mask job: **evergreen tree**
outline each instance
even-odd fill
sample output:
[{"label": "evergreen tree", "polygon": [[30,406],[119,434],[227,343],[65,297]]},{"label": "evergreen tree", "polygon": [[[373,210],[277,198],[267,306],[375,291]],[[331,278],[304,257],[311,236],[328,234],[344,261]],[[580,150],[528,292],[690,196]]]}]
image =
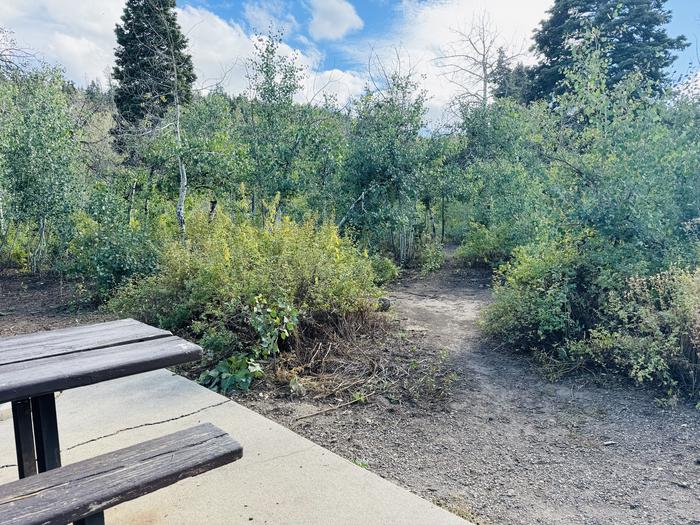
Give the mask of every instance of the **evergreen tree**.
[{"label": "evergreen tree", "polygon": [[529,82],[528,69],[520,62],[513,67],[510,66],[510,61],[502,48],[498,50],[498,58],[491,77],[491,81],[494,86],[492,92],[493,98],[510,98],[519,102],[523,103],[528,100],[529,90],[530,89]]},{"label": "evergreen tree", "polygon": [[120,24],[116,26],[117,47],[115,52],[116,64],[112,73],[118,84],[115,90],[115,102],[120,116],[126,124],[135,125],[148,115],[162,117],[170,106],[177,102],[182,104],[192,100],[192,83],[196,80],[190,55],[186,52],[187,40],[177,23],[175,10],[176,0],[127,0]]},{"label": "evergreen tree", "polygon": [[636,71],[660,88],[666,80],[666,69],[675,59],[673,51],[684,49],[688,44],[684,36],[673,38],[668,35],[665,27],[671,19],[671,13],[665,6],[666,0],[556,0],[549,12],[549,17],[543,21],[535,33],[533,50],[540,56],[541,63],[532,70],[532,88],[531,98],[544,98],[558,92],[566,69],[572,66],[572,46],[582,41],[585,33],[594,27],[599,30],[603,43],[607,48],[606,57],[610,62],[607,80],[609,85],[613,85],[632,72]]}]

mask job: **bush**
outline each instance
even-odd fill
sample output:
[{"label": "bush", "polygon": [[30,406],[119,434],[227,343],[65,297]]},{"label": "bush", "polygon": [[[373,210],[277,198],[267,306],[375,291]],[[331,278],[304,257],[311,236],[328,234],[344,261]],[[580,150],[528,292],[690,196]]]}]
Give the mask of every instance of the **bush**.
[{"label": "bush", "polygon": [[700,388],[700,274],[672,268],[667,271],[648,277],[637,277],[629,279],[623,292],[611,292],[604,307],[605,321],[600,328],[593,329],[585,340],[571,344],[569,351],[574,355],[578,354],[602,366],[624,373],[639,383],[650,382],[665,387],[670,395],[680,388],[694,396]]},{"label": "bush", "polygon": [[[524,247],[515,250],[513,259],[501,268],[494,303],[485,316],[487,330],[507,344],[532,351],[561,370],[593,365],[627,375],[640,383],[652,383],[669,391],[697,395],[697,351],[694,334],[699,298],[694,276],[674,268],[698,268],[697,199],[687,189],[698,185],[699,161],[692,148],[697,142],[698,107],[653,97],[649,86],[634,74],[611,89],[606,85],[604,51],[597,47],[578,50],[574,67],[567,73],[567,89],[549,109],[539,105],[544,116],[529,148],[546,161],[533,174],[537,199],[533,211],[542,210],[542,219],[518,238]],[[501,210],[505,209],[500,200],[492,200]],[[483,214],[493,220],[493,213]],[[485,241],[479,245],[496,245]]]},{"label": "bush", "polygon": [[400,276],[400,269],[390,258],[377,254],[371,256],[370,259],[375,278],[375,284],[382,285],[392,281]]},{"label": "bush", "polygon": [[506,261],[516,246],[515,242],[508,235],[509,225],[503,224],[490,228],[481,224],[472,222],[465,234],[461,246],[457,249],[456,256],[465,264],[471,266],[479,266],[483,265],[494,267]]},{"label": "bush", "polygon": [[129,278],[149,275],[156,270],[158,258],[158,247],[147,231],[137,223],[129,220],[127,207],[118,200],[115,195],[98,186],[95,191],[88,206],[89,213],[79,212],[75,220],[75,234],[68,246],[67,255],[67,267],[69,274],[79,277],[95,292],[91,299],[106,299],[113,290]]},{"label": "bush", "polygon": [[68,253],[71,259],[69,263],[69,272],[89,283],[90,288],[95,290],[95,299],[106,299],[111,291],[125,280],[134,276],[147,275],[155,271],[157,263],[157,251],[156,247],[145,231],[134,225],[111,225],[99,224],[88,217],[81,215],[77,222],[77,235],[69,244]]},{"label": "bush", "polygon": [[[164,249],[158,273],[149,277],[133,280],[120,289],[109,305],[112,310],[172,330],[196,337],[209,354],[209,362],[230,359],[224,366],[234,376],[276,353],[280,345],[288,345],[299,328],[369,308],[371,296],[376,295],[375,278],[370,259],[363,255],[330,224],[318,226],[312,221],[299,224],[285,218],[261,229],[245,218],[235,222],[222,211],[210,222],[205,210],[197,210],[188,219],[189,243],[173,242]],[[221,388],[245,385],[245,381],[230,379],[217,386]],[[203,382],[212,384],[213,378],[205,375]]]},{"label": "bush", "polygon": [[22,224],[8,227],[7,231],[4,235],[0,235],[0,267],[8,267],[17,268],[23,270],[30,270],[30,263],[29,265],[30,256],[29,248],[30,242],[30,236],[29,228]]},{"label": "bush", "polygon": [[499,269],[494,287],[494,303],[485,311],[484,320],[486,331],[514,347],[535,353],[561,370],[593,366],[624,374],[639,383],[648,383],[663,387],[670,395],[680,390],[694,396],[699,390],[700,372],[698,350],[700,346],[700,275],[673,268],[647,277],[624,277],[646,267],[629,263],[633,255],[607,246],[594,236],[576,238],[566,237],[557,241],[543,242],[516,249],[513,260]]},{"label": "bush", "polygon": [[441,243],[434,241],[429,241],[422,245],[419,256],[421,270],[421,274],[425,276],[440,269],[444,263],[445,257],[445,252],[444,247]]},{"label": "bush", "polygon": [[494,302],[484,313],[486,332],[508,342],[515,348],[528,350],[545,348],[549,350],[559,347],[569,338],[580,333],[581,327],[573,312],[580,301],[577,292],[583,285],[577,279],[581,275],[582,255],[580,248],[581,239],[566,237],[557,241],[530,245],[516,249],[512,261],[502,266],[497,273],[493,290]]}]

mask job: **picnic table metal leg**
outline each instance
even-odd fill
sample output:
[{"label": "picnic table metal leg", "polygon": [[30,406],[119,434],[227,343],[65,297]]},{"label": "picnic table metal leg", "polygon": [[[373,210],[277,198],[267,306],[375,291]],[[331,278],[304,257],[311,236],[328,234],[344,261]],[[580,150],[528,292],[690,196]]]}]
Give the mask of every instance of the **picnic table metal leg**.
[{"label": "picnic table metal leg", "polygon": [[94,514],[76,522],[74,522],[74,525],[105,525],[104,515],[103,511],[98,513]]},{"label": "picnic table metal leg", "polygon": [[29,399],[25,399],[12,402],[12,411],[19,477],[23,478],[37,474],[37,469],[32,421],[31,403]]},{"label": "picnic table metal leg", "polygon": [[61,466],[60,449],[55,402],[55,395],[53,393],[40,396],[31,399],[31,405],[34,427],[34,435],[36,447],[36,453],[38,468],[38,472],[44,472]]}]

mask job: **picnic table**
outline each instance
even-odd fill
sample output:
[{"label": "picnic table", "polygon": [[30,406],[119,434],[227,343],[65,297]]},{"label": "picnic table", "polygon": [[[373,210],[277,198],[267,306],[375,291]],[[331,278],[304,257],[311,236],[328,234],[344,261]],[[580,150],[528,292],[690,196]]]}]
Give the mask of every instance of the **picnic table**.
[{"label": "picnic table", "polygon": [[4,338],[0,338],[0,403],[12,402],[12,409],[19,476],[23,478],[61,466],[59,435],[54,393],[68,389],[193,361],[201,357],[201,347],[173,335],[168,331],[156,328],[131,319],[115,321]]},{"label": "picnic table", "polygon": [[201,348],[166,331],[129,319],[116,321],[4,338],[0,338],[0,404],[11,401],[19,480],[0,486],[0,520],[3,524],[20,525],[56,524],[73,522],[78,525],[103,525],[105,509],[242,458],[242,447],[225,432],[208,423],[62,467],[55,397],[56,392],[196,360],[201,357]]}]

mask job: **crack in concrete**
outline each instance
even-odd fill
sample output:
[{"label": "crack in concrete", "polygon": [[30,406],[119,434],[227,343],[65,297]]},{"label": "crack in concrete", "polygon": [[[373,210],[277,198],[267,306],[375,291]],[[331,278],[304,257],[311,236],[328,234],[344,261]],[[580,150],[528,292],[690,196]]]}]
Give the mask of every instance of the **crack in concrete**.
[{"label": "crack in concrete", "polygon": [[82,446],[107,438],[120,434],[124,432],[137,429],[166,423],[178,420],[204,411],[213,408],[232,402],[231,398],[224,401],[206,406],[188,413],[170,418],[157,421],[144,423],[137,425],[120,429],[111,433],[96,437],[83,442],[78,443],[64,449],[64,451],[69,451]]},{"label": "crack in concrete", "polygon": [[254,465],[258,465],[265,464],[282,459],[284,459],[313,450],[315,448],[319,446],[315,444],[312,444],[307,447],[294,451],[285,454],[277,455],[273,457],[259,461],[250,461],[247,463],[251,466]]},{"label": "crack in concrete", "polygon": [[[62,450],[63,453],[85,445],[107,438],[117,435],[124,432],[137,429],[166,423],[178,420],[204,411],[213,408],[232,402],[231,398],[224,401],[206,406],[188,413],[187,413],[170,418],[157,421],[144,423],[137,425],[120,429],[111,433],[96,437],[86,441],[75,444]],[[17,464],[5,464],[0,466],[0,470],[10,468],[17,467]]]}]

